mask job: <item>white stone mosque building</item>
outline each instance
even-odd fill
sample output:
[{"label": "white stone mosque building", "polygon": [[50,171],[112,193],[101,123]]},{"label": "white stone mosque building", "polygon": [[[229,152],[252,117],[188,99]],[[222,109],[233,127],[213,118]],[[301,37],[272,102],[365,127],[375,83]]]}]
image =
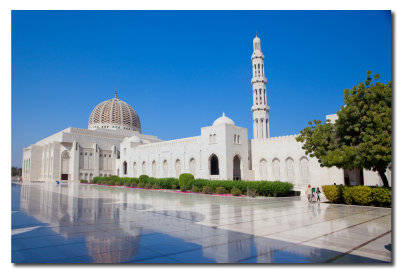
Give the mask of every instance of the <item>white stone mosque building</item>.
[{"label": "white stone mosque building", "polygon": [[[252,83],[253,105],[251,109],[253,116],[253,139],[248,139],[247,128],[240,127],[224,114],[215,120],[211,126],[201,128],[201,134],[197,136],[167,141],[163,141],[155,136],[142,134],[139,116],[131,106],[118,98],[116,92],[114,98],[98,104],[93,110],[90,116],[88,129],[74,128],[70,127],[29,146],[23,150],[23,168],[22,175],[24,181],[78,181],[82,179],[90,180],[97,176],[107,176],[116,175],[124,177],[138,177],[143,174],[155,177],[178,177],[182,173],[191,173],[197,178],[215,179],[276,180],[293,182],[295,189],[303,189],[309,184],[316,186],[331,184],[359,184],[363,175],[365,185],[383,185],[378,173],[362,170],[343,170],[336,168],[321,168],[317,160],[306,156],[299,143],[295,139],[296,135],[270,137],[269,122],[269,107],[267,103],[266,79],[264,71],[264,56],[261,50],[260,38],[256,37],[253,41],[252,67],[253,73]],[[326,116],[331,120],[335,120],[336,115]],[[390,171],[387,176],[391,184]]]}]

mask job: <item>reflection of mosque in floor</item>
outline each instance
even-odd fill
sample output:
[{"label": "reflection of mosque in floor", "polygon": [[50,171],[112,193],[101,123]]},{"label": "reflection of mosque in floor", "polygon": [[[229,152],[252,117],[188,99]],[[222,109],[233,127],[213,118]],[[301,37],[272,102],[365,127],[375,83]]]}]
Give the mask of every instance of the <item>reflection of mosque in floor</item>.
[{"label": "reflection of mosque in floor", "polygon": [[[286,202],[286,206],[293,208],[293,217],[282,217],[279,213],[281,207],[276,207],[276,214],[268,214],[274,204],[272,200],[268,205],[264,202],[251,201],[215,198],[212,203],[208,196],[194,195],[196,199],[184,194],[130,190],[93,188],[89,185],[81,185],[73,183],[66,185],[58,185],[51,183],[21,185],[21,211],[33,216],[60,236],[70,241],[82,236],[87,250],[85,255],[92,256],[93,262],[114,263],[135,259],[142,247],[146,248],[147,244],[159,244],[159,248],[165,243],[181,244],[187,251],[198,249],[205,259],[221,263],[235,261],[261,255],[257,262],[276,262],[275,250],[282,249],[288,257],[299,256],[319,256],[322,250],[317,248],[310,247],[287,249],[283,248],[295,243],[273,239],[261,235],[282,231],[284,226],[292,228],[311,220],[298,211],[293,200]],[[321,217],[330,206],[324,206],[311,213],[305,212],[312,218]],[[266,217],[271,227],[267,230],[255,222]],[[176,198],[170,198],[171,194],[176,195]],[[149,239],[156,234],[156,239]],[[176,251],[171,247],[170,252]]]},{"label": "reflection of mosque in floor", "polygon": [[[131,106],[117,97],[104,101],[95,107],[90,115],[88,129],[74,128],[70,127],[25,148],[23,152],[23,180],[28,181],[47,181],[62,180],[69,181],[90,180],[97,176],[109,176],[113,175],[135,177],[145,174],[155,177],[177,177],[184,172],[193,174],[196,178],[219,179],[276,180],[293,182],[295,189],[303,189],[310,183],[315,186],[326,184],[358,184],[363,177],[365,185],[382,185],[379,175],[375,172],[354,170],[342,170],[335,168],[321,168],[316,159],[306,156],[299,143],[295,139],[296,135],[270,137],[269,116],[270,108],[267,103],[266,79],[264,69],[264,56],[262,52],[260,39],[256,37],[253,41],[252,66],[253,76],[251,81],[253,104],[251,108],[253,124],[253,139],[248,139],[247,129],[239,126],[224,114],[213,122],[211,126],[203,127],[199,136],[167,141],[163,141],[155,136],[142,134],[139,116]],[[335,114],[326,117],[335,121]],[[389,183],[391,177],[388,173]]]}]

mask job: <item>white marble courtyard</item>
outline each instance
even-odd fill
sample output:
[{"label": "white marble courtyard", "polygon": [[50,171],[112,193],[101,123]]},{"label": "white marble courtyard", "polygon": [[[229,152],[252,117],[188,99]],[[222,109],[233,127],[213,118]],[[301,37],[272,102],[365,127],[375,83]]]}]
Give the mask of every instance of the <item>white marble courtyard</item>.
[{"label": "white marble courtyard", "polygon": [[324,203],[310,204],[300,197],[260,199],[210,196],[149,190],[130,189],[73,183],[66,184],[44,183],[18,184],[12,183],[12,263],[125,263],[317,263],[364,263],[391,262],[391,209],[383,208],[337,205]]}]

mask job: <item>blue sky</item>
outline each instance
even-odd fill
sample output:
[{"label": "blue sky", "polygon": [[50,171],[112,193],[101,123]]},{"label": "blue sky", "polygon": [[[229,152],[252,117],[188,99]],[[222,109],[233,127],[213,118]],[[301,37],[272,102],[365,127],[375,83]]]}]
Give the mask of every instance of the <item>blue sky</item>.
[{"label": "blue sky", "polygon": [[265,68],[267,80],[267,98],[270,109],[270,136],[296,134],[307,125],[307,121],[315,119],[325,119],[325,115],[335,113],[343,103],[343,89],[352,87],[365,79],[367,70],[381,74],[381,82],[391,81],[391,11],[12,11],[12,166],[21,166],[22,148],[68,127],[86,128],[91,111],[97,104],[114,96],[114,89],[117,85],[119,98],[130,104],[137,112],[141,120],[143,133],[155,135],[164,140],[200,135],[200,127],[209,125],[224,112],[240,126],[247,128],[252,139],[252,106],[251,65],[252,41],[257,31],[265,58]]}]

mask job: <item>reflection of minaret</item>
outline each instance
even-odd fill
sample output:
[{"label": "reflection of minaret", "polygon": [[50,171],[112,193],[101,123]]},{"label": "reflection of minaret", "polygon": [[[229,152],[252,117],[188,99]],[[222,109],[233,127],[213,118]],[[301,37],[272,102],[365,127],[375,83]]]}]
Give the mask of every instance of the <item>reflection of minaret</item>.
[{"label": "reflection of minaret", "polygon": [[251,82],[253,86],[253,104],[252,108],[253,116],[253,138],[259,140],[264,140],[270,137],[269,126],[269,110],[270,108],[267,104],[266,86],[267,80],[265,77],[264,68],[264,56],[261,50],[261,46],[260,39],[256,36],[253,41],[253,48],[254,50],[251,58],[252,62],[253,77]]}]

